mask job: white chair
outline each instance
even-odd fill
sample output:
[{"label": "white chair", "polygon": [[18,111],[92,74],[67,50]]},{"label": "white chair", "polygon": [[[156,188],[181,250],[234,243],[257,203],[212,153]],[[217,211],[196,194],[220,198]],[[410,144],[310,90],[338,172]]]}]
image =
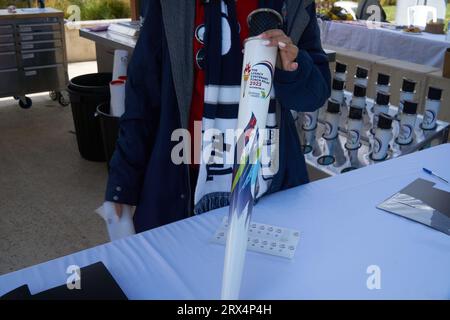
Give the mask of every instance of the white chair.
[{"label": "white chair", "polygon": [[396,5],[396,12],[395,21],[396,25],[405,26],[408,24],[408,19],[407,15],[408,11],[408,8],[416,5],[423,4],[418,2],[418,0],[397,0]]},{"label": "white chair", "polygon": [[357,2],[349,1],[338,1],[333,4],[334,7],[340,7],[344,9],[350,14],[351,14],[354,19],[356,20],[356,9],[358,8],[358,4]]},{"label": "white chair", "polygon": [[445,0],[423,0],[424,3],[422,4],[436,8],[437,12],[437,19],[445,19],[446,15],[446,9],[447,1]]},{"label": "white chair", "polygon": [[419,5],[423,5],[430,6],[436,8],[437,12],[437,19],[444,19],[445,21],[446,12],[447,0],[397,0],[396,9],[395,24],[404,26],[408,24],[408,20],[407,16],[408,8],[414,6]]},{"label": "white chair", "polygon": [[408,8],[408,14],[407,12],[408,21],[408,25],[411,25],[421,27],[425,27],[427,24],[431,19],[435,22],[437,21],[437,9],[434,7],[422,5],[416,5],[418,6],[413,6]]}]

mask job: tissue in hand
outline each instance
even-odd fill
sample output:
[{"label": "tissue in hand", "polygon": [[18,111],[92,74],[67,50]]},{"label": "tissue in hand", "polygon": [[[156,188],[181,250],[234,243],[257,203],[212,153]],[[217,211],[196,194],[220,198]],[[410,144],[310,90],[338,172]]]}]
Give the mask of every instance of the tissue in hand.
[{"label": "tissue in hand", "polygon": [[106,223],[109,236],[111,241],[119,240],[120,239],[136,234],[134,226],[132,216],[133,218],[132,210],[131,206],[127,205],[123,205],[122,217],[120,219],[116,213],[115,204],[111,202],[105,202],[102,207],[101,207],[95,211],[104,219]]}]

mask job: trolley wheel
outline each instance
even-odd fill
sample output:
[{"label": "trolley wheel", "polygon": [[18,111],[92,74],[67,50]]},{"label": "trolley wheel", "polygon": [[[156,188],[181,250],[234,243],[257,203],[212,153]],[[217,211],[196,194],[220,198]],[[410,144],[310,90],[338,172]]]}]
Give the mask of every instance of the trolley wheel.
[{"label": "trolley wheel", "polygon": [[19,103],[20,107],[24,109],[28,109],[32,107],[32,101],[29,97],[19,98]]},{"label": "trolley wheel", "polygon": [[61,106],[66,107],[70,105],[70,97],[68,92],[64,90],[65,91],[58,92],[58,101]]},{"label": "trolley wheel", "polygon": [[57,101],[59,96],[58,92],[54,91],[50,91],[49,94],[50,99],[53,101]]},{"label": "trolley wheel", "polygon": [[19,100],[21,98],[18,96],[14,96],[12,97],[16,100]]}]

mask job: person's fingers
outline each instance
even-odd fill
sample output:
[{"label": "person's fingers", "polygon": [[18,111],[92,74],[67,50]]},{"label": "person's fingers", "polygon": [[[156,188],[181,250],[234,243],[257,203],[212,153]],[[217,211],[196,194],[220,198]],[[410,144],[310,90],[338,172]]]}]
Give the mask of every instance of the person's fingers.
[{"label": "person's fingers", "polygon": [[279,36],[268,38],[264,41],[261,43],[266,46],[277,47],[279,46],[279,43],[283,43],[287,45],[288,45],[292,44],[292,40],[288,37],[284,35],[280,35],[282,36]]},{"label": "person's fingers", "polygon": [[115,207],[117,216],[120,218],[122,217],[123,209],[123,205],[121,204],[115,203]]},{"label": "person's fingers", "polygon": [[280,41],[278,44],[278,45],[281,51],[282,50],[286,50],[288,49],[288,45],[284,42]]},{"label": "person's fingers", "polygon": [[287,53],[289,57],[291,57],[292,60],[295,60],[298,54],[299,50],[295,45],[289,44],[283,43],[285,42],[280,42],[278,45],[281,52]]},{"label": "person's fingers", "polygon": [[294,62],[297,58],[297,51],[296,51],[293,49],[288,50],[284,50],[280,49],[280,51],[279,51],[282,58],[287,62]]},{"label": "person's fingers", "polygon": [[262,45],[274,47],[278,47],[280,51],[280,57],[282,66],[284,70],[289,71],[296,71],[299,66],[297,62],[295,62],[299,51],[298,47],[294,45],[290,37],[286,36],[286,35],[282,30],[276,29],[267,31],[261,34],[260,38],[265,39]]},{"label": "person's fingers", "polygon": [[283,39],[278,42],[278,47],[279,45],[280,50],[288,51],[292,51],[293,52],[298,50],[298,47],[291,43],[285,42],[284,39]]},{"label": "person's fingers", "polygon": [[280,53],[281,63],[284,70],[289,71],[294,71],[298,69],[298,64],[294,61],[297,59],[298,53],[298,48],[292,45],[288,45],[284,46],[280,45]]},{"label": "person's fingers", "polygon": [[281,62],[283,69],[283,70],[287,71],[291,71],[292,72],[297,70],[299,66],[297,62],[294,62],[291,60],[281,57]]},{"label": "person's fingers", "polygon": [[287,52],[283,51],[281,51],[280,54],[281,60],[281,64],[283,68],[283,70],[288,71],[292,71],[291,68],[291,63],[295,60],[291,60]]},{"label": "person's fingers", "polygon": [[300,65],[296,62],[292,62],[290,65],[290,69],[289,71],[293,72],[298,70],[299,66]]},{"label": "person's fingers", "polygon": [[283,36],[277,41],[282,42],[283,42],[287,44],[288,45],[292,45],[293,43],[292,39],[289,37],[287,36]]},{"label": "person's fingers", "polygon": [[273,30],[269,30],[263,33],[259,36],[260,38],[267,39],[280,36],[286,36],[283,30],[277,29],[271,29]]}]

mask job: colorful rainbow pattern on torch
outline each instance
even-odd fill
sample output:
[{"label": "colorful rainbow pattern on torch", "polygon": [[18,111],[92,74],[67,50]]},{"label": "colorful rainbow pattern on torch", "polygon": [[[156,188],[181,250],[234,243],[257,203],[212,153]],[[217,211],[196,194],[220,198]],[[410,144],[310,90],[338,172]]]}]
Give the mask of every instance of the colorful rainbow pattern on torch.
[{"label": "colorful rainbow pattern on torch", "polygon": [[[234,213],[240,216],[246,212],[252,210],[254,201],[257,181],[261,163],[260,165],[261,148],[259,144],[259,131],[257,127],[257,119],[253,113],[252,116],[244,132],[240,138],[236,147],[235,156],[235,165],[233,175],[233,182],[231,191],[230,212],[230,218]],[[237,159],[239,146],[243,146],[243,152],[240,160]],[[247,218],[250,219],[250,213]]]}]

